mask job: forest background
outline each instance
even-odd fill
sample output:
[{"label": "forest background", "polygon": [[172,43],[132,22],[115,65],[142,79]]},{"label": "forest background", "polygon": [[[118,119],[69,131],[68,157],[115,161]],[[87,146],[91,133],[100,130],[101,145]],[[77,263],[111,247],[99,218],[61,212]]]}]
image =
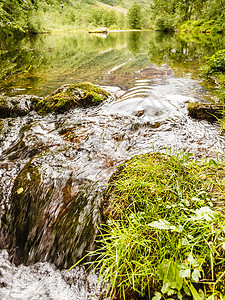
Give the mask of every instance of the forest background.
[{"label": "forest background", "polygon": [[106,27],[110,29],[152,29],[165,31],[174,30],[212,32],[220,32],[224,31],[225,19],[225,0],[141,0],[137,1],[129,0],[101,0],[101,2],[94,0],[0,0],[0,33],[5,35],[30,34],[61,30],[81,30],[90,29],[98,27]]}]

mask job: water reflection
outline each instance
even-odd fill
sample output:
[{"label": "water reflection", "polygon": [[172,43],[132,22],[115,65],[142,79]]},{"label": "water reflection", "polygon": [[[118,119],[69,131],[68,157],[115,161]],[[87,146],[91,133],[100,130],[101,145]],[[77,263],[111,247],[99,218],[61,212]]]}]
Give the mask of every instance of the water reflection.
[{"label": "water reflection", "polygon": [[136,56],[136,54],[140,52],[140,48],[141,44],[140,45],[141,40],[140,42],[141,37],[139,32],[130,32],[129,35],[127,46],[128,50],[135,56]]},{"label": "water reflection", "polygon": [[[32,94],[45,95],[65,83],[78,82],[86,80],[99,84],[116,85],[126,89],[132,87],[135,81],[134,73],[147,67],[152,63],[160,65],[165,63],[174,68],[179,75],[188,73],[195,74],[204,56],[208,56],[220,49],[224,48],[225,37],[220,35],[210,36],[205,35],[171,34],[166,35],[158,32],[111,32],[104,38],[83,32],[76,32],[74,33],[62,33],[50,35],[41,35],[20,40],[16,40],[11,38],[0,43],[0,76],[1,82],[0,87],[2,91],[13,94]],[[111,76],[107,76],[108,72],[120,64],[124,66],[111,73]],[[124,81],[122,77],[127,77]]]}]

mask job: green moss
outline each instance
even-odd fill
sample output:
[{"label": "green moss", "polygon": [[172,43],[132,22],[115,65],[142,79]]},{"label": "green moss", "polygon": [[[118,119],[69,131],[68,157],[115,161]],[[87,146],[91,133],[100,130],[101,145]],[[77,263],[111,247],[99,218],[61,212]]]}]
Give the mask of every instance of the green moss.
[{"label": "green moss", "polygon": [[88,82],[77,84],[72,84],[64,85],[58,89],[50,95],[46,97],[41,100],[39,100],[36,106],[36,111],[39,113],[59,112],[63,112],[71,108],[76,107],[88,107],[88,106],[100,104],[103,100],[107,99],[109,95],[108,92]]},{"label": "green moss", "polygon": [[225,87],[225,72],[221,72],[217,74],[217,82],[221,87]]}]

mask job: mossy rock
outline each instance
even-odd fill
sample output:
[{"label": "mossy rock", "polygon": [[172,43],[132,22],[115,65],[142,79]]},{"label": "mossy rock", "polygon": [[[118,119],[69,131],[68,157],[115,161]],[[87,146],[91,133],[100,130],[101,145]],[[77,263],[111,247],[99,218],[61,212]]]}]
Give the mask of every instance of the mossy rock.
[{"label": "mossy rock", "polygon": [[86,107],[100,104],[103,100],[107,99],[109,95],[108,92],[92,84],[92,83],[85,82],[78,84],[67,84],[62,86],[50,95],[38,101],[36,107],[36,111],[41,114],[45,114],[50,112],[54,112],[61,113],[74,107]]},{"label": "mossy rock", "polygon": [[210,121],[214,121],[219,119],[223,117],[223,105],[216,104],[198,103],[189,103],[187,107],[188,113],[191,117],[198,119],[204,119]]}]

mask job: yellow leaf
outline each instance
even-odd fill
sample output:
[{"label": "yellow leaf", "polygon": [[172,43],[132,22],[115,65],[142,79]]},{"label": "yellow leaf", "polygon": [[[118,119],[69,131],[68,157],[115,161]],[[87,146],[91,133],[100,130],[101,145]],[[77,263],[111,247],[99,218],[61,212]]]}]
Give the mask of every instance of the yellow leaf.
[{"label": "yellow leaf", "polygon": [[23,188],[20,188],[17,190],[17,194],[21,194],[24,190]]}]

